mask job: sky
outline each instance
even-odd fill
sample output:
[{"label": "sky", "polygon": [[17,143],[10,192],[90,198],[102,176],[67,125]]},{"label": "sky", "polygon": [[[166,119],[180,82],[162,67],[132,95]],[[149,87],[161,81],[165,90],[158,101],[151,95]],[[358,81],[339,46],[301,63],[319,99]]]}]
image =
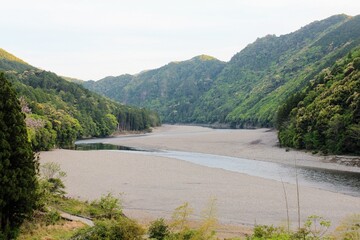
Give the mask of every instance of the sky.
[{"label": "sky", "polygon": [[314,21],[324,19],[333,15],[343,13],[353,16],[360,14],[360,0],[354,0],[199,0],[10,0],[0,0],[1,7],[0,22],[1,35],[0,47],[38,68],[54,72],[60,75],[86,80],[96,80],[109,76],[116,76],[127,73],[135,74],[145,70],[157,68],[173,61],[183,61],[201,54],[206,54],[228,62],[232,56],[257,39],[268,34],[282,35],[292,32]]}]

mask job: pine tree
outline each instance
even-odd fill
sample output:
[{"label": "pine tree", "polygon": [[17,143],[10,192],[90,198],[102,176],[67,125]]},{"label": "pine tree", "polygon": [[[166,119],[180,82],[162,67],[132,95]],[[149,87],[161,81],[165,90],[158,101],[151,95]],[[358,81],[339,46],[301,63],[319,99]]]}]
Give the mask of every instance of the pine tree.
[{"label": "pine tree", "polygon": [[36,186],[36,163],[32,149],[28,140],[26,128],[24,120],[24,115],[21,111],[21,108],[15,92],[3,73],[0,73],[0,239],[15,239],[20,226],[26,217],[30,215],[36,203],[36,196],[35,192]]}]

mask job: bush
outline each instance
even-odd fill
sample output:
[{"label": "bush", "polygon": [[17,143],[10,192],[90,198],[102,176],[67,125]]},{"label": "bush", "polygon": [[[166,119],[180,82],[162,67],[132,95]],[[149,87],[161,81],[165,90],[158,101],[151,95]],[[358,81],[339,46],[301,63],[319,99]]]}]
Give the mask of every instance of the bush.
[{"label": "bush", "polygon": [[336,239],[352,240],[353,239],[360,239],[360,214],[354,214],[345,218],[336,229],[334,234]]},{"label": "bush", "polygon": [[116,220],[108,220],[100,221],[96,222],[95,226],[79,230],[79,231],[69,239],[74,240],[97,240],[101,239],[112,240],[117,240],[121,239],[126,240],[138,240],[143,239],[144,230],[134,221],[126,218],[120,218]]},{"label": "bush", "polygon": [[[200,240],[203,238],[199,238],[198,235],[198,231],[194,229],[189,229],[185,230],[181,231],[183,232],[172,233],[164,239],[169,240]],[[208,240],[207,238],[206,240]]]},{"label": "bush", "polygon": [[48,162],[40,166],[40,175],[37,180],[38,185],[36,191],[37,196],[38,200],[36,206],[37,210],[46,211],[47,207],[57,202],[60,198],[64,196],[65,192],[65,186],[62,179],[66,177],[66,173],[62,171],[59,164],[52,162]]},{"label": "bush", "polygon": [[249,240],[281,240],[314,239],[330,239],[324,236],[330,226],[330,222],[322,217],[314,215],[308,217],[306,222],[304,223],[304,227],[299,229],[295,232],[290,231],[286,231],[283,227],[276,227],[272,226],[262,225],[255,226],[253,235],[246,238]]},{"label": "bush", "polygon": [[272,239],[284,239],[282,240],[291,239],[289,234],[287,233],[284,228],[264,225],[258,225],[256,226],[255,226],[253,235],[247,238],[249,240]]},{"label": "bush", "polygon": [[98,216],[94,216],[96,217],[100,217],[109,219],[116,218],[117,218],[122,215],[122,208],[120,199],[119,199],[115,197],[110,193],[109,193],[106,195],[101,197],[100,200],[92,202],[92,204],[91,205],[95,207],[100,209],[102,211],[102,215]]},{"label": "bush", "polygon": [[46,225],[53,225],[57,223],[61,218],[60,214],[56,211],[50,210],[52,211],[47,212],[45,216],[45,221]]},{"label": "bush", "polygon": [[151,223],[151,224],[148,231],[149,237],[149,238],[154,239],[161,240],[165,239],[165,237],[169,236],[170,233],[168,225],[165,223],[163,218],[161,218]]}]

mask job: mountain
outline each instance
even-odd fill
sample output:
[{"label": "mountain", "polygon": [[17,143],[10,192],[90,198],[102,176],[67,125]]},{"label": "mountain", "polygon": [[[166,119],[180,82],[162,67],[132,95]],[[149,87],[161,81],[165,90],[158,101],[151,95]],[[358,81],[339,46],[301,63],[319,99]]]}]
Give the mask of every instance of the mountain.
[{"label": "mountain", "polygon": [[162,116],[164,121],[169,122],[191,122],[192,113],[201,96],[210,89],[217,75],[221,72],[225,65],[225,63],[207,55],[200,55],[189,60],[180,62],[173,62],[158,69],[146,71],[135,76],[129,75],[124,75],[117,77],[108,77],[102,80],[96,82],[92,81],[84,82],[84,86],[89,89],[97,92],[120,102],[143,107],[154,109]]},{"label": "mountain", "polygon": [[62,78],[70,82],[77,83],[78,84],[82,84],[83,80],[82,80],[75,78],[63,76],[59,76]]},{"label": "mountain", "polygon": [[277,124],[279,128],[279,138],[281,145],[289,147],[312,150],[320,150],[325,153],[333,153],[337,154],[344,153],[360,154],[360,48],[357,48],[332,66],[321,71],[303,90],[287,100],[280,108],[277,115]]},{"label": "mountain", "polygon": [[64,147],[72,146],[76,138],[106,136],[111,134],[116,130],[145,130],[160,123],[156,113],[147,110],[122,105],[92,92],[77,84],[67,81],[53,73],[38,69],[30,65],[0,48],[0,69],[5,72],[5,76],[12,84],[16,91],[22,107],[23,111],[26,115],[26,120],[29,138],[35,150],[47,150],[55,146]]},{"label": "mountain", "polygon": [[35,68],[24,61],[9,53],[4,50],[5,49],[0,48],[0,71],[8,71],[21,72],[27,70],[34,70]]},{"label": "mountain", "polygon": [[159,112],[164,122],[191,123],[225,123],[233,127],[245,127],[274,126],[274,117],[280,104],[296,92],[300,90],[322,70],[332,65],[339,59],[346,55],[349,51],[360,44],[360,16],[335,15],[324,20],[314,22],[294,32],[282,36],[268,35],[257,40],[232,57],[230,61],[225,63],[208,56],[203,55],[184,62],[172,63],[157,69],[144,72],[135,76],[127,75],[116,77],[110,77],[97,81],[83,82],[85,87],[111,98],[117,101],[143,107],[145,106]]},{"label": "mountain", "polygon": [[358,30],[360,26],[360,17],[348,17],[344,15],[337,15],[324,20],[315,22],[306,26],[295,32],[278,37],[269,35],[256,41],[234,56],[217,78],[211,90],[203,96],[200,106],[195,110],[195,119],[207,122],[221,121],[230,123],[235,127],[254,126],[273,126],[273,119],[279,105],[289,96],[303,87],[319,72],[325,67],[330,66],[339,58],[347,54],[350,49],[360,44],[360,34]]}]

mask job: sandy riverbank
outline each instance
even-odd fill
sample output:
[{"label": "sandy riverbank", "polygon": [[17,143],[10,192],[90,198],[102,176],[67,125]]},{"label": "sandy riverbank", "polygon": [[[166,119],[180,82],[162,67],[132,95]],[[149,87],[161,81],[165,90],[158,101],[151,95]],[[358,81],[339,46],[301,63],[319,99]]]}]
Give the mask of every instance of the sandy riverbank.
[{"label": "sandy riverbank", "polygon": [[[68,194],[73,197],[79,197],[83,199],[94,199],[109,192],[116,194],[122,193],[125,213],[142,221],[151,220],[158,217],[170,218],[172,211],[178,206],[188,201],[195,210],[195,218],[199,218],[201,210],[205,208],[210,198],[217,198],[218,218],[222,223],[251,225],[255,223],[262,224],[277,224],[284,223],[286,219],[286,212],[282,184],[279,182],[228,171],[200,166],[182,161],[168,158],[111,151],[82,151],[57,150],[41,153],[41,162],[51,161],[60,163],[63,170],[67,172],[66,184]],[[170,126],[164,126],[145,136],[113,138],[106,141],[122,145],[155,149],[183,150],[232,156],[271,161],[291,162],[294,157],[304,164],[310,164],[323,165],[323,159],[304,153],[287,152],[276,147],[276,134],[265,129],[255,130],[216,130],[198,127]],[[360,211],[360,198],[345,195],[307,187],[300,187],[302,215],[303,220],[309,215],[316,214],[329,218],[336,224],[345,216]],[[295,223],[297,217],[296,212],[296,190],[295,185],[285,184],[289,199],[290,219]],[[341,167],[333,164],[334,168]]]},{"label": "sandy riverbank", "polygon": [[287,150],[279,147],[276,131],[268,129],[259,129],[251,130],[243,129],[239,130],[221,129],[215,129],[193,126],[171,125],[165,125],[155,129],[152,133],[144,135],[136,136],[131,135],[112,138],[107,139],[106,142],[113,144],[149,149],[174,150],[192,152],[207,153],[235,157],[265,161],[275,162],[293,165],[296,158],[298,165],[331,169],[360,172],[360,168],[354,167],[350,167],[330,162],[331,156],[326,157],[300,151]]}]

